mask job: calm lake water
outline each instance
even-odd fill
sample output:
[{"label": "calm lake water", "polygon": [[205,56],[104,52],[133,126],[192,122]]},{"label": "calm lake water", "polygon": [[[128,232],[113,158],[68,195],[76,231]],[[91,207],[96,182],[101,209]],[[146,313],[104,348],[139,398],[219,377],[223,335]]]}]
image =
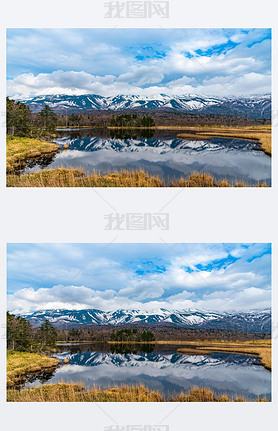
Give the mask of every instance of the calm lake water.
[{"label": "calm lake water", "polygon": [[61,381],[70,382],[84,382],[85,386],[89,388],[96,385],[102,388],[123,384],[136,385],[142,384],[154,390],[158,390],[168,398],[182,391],[186,391],[195,385],[208,387],[219,393],[227,392],[230,396],[243,395],[249,400],[255,400],[257,396],[266,396],[270,401],[271,395],[271,373],[262,367],[254,356],[216,352],[209,355],[185,355],[177,353],[178,346],[160,345],[130,346],[86,344],[68,345],[59,346],[59,351],[55,356],[61,360],[68,359],[70,363],[60,366],[55,370],[30,377],[25,384],[25,387],[37,386],[43,383],[56,383]]},{"label": "calm lake water", "polygon": [[[257,181],[271,183],[271,158],[262,152],[259,145],[255,142],[234,139],[214,138],[208,140],[196,141],[183,140],[176,137],[177,131],[128,130],[122,131],[94,129],[68,130],[59,130],[55,142],[61,146],[61,151],[52,156],[43,157],[38,160],[33,160],[28,163],[24,172],[31,172],[46,168],[51,169],[59,167],[83,167],[87,174],[93,171],[97,171],[103,174],[121,169],[136,170],[142,169],[152,175],[158,176],[166,181],[166,185],[182,176],[187,176],[193,171],[202,171],[212,174],[217,178],[227,178],[230,182],[238,180],[244,181],[251,185],[255,185]],[[68,150],[63,150],[64,143],[69,146]]]}]

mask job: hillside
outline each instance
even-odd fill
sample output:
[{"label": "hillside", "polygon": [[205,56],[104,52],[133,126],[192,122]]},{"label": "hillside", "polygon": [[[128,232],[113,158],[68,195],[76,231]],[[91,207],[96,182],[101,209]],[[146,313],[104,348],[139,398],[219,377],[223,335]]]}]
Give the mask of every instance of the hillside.
[{"label": "hillside", "polygon": [[258,333],[271,333],[271,310],[257,310],[246,312],[221,313],[199,310],[193,310],[171,311],[163,309],[159,309],[151,312],[143,312],[139,310],[119,310],[107,312],[95,309],[77,310],[58,310],[44,310],[22,315],[25,318],[34,326],[38,326],[47,319],[58,328],[66,327],[79,327],[87,325],[115,325],[140,324],[148,324],[152,325],[161,324],[170,324],[179,327],[188,327],[204,329],[233,330]]},{"label": "hillside", "polygon": [[267,95],[247,97],[229,98],[220,98],[195,95],[171,96],[162,94],[152,97],[144,97],[137,95],[122,95],[106,97],[92,94],[82,95],[60,95],[46,95],[38,96],[22,100],[34,112],[39,112],[46,104],[57,113],[75,113],[85,111],[111,111],[134,110],[175,112],[219,115],[240,116],[251,118],[266,119],[271,119],[271,96]]}]

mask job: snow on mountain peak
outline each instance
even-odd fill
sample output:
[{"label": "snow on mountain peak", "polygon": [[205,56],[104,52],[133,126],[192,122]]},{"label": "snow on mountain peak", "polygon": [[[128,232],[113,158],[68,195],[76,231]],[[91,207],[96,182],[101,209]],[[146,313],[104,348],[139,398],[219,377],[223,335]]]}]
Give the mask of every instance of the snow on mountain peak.
[{"label": "snow on mountain peak", "polygon": [[46,310],[29,313],[22,316],[29,320],[34,326],[38,326],[47,319],[53,323],[60,326],[66,324],[78,326],[85,325],[111,325],[134,324],[142,323],[145,324],[171,324],[184,327],[193,326],[204,328],[243,330],[245,331],[269,333],[271,329],[271,310],[255,310],[243,312],[221,312],[217,312],[191,309],[179,310],[167,310],[159,308],[151,311],[133,310],[127,310],[103,311],[94,309],[74,310]]},{"label": "snow on mountain peak", "polygon": [[40,111],[46,104],[58,113],[64,110],[68,112],[78,112],[92,110],[108,110],[119,111],[129,109],[160,110],[164,109],[181,112],[191,112],[193,113],[248,116],[256,118],[270,118],[271,108],[271,95],[240,97],[226,97],[224,98],[193,94],[187,94],[180,96],[176,95],[172,96],[163,94],[155,94],[151,96],[131,95],[119,95],[106,97],[94,94],[74,95],[59,95],[58,94],[37,96],[21,100],[23,102],[36,112]]}]

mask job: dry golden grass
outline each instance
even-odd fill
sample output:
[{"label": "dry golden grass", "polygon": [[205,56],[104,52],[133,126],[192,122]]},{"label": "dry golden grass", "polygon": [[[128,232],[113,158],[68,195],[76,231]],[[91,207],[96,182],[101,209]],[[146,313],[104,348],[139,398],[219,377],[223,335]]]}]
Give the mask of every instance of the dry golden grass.
[{"label": "dry golden grass", "polygon": [[26,374],[41,371],[42,369],[51,368],[58,365],[59,361],[53,358],[48,357],[33,353],[25,352],[11,351],[7,351],[7,386],[11,386],[22,380]]},{"label": "dry golden grass", "polygon": [[[99,173],[95,173],[85,176],[83,169],[69,169],[60,168],[51,170],[42,170],[42,171],[19,176],[14,174],[7,175],[6,187],[165,187],[167,186],[159,177],[152,177],[142,171],[129,171],[113,172],[103,176]],[[203,173],[193,172],[186,178],[181,177],[178,181],[171,183],[169,187],[247,187],[248,184],[241,182],[230,183],[225,179],[217,180],[211,175]],[[258,183],[256,187],[267,187],[266,183]]]},{"label": "dry golden grass", "polygon": [[[248,400],[242,396],[238,396],[234,398],[230,399],[227,394],[217,395],[214,391],[207,388],[198,387],[194,386],[189,390],[187,394],[183,393],[183,392],[176,397],[173,398],[169,401],[180,402],[236,402],[247,402]],[[259,402],[267,402],[267,398],[260,398],[258,397],[256,401]]]},{"label": "dry golden grass", "polygon": [[22,176],[14,175],[7,175],[7,186],[14,187],[163,187],[163,183],[159,178],[151,177],[144,172],[140,171],[128,172],[129,171],[116,172],[105,175],[95,173],[85,176],[83,169],[68,169],[58,168],[60,169],[48,170],[44,170],[37,173],[26,174]]},{"label": "dry golden grass", "polygon": [[[235,181],[235,183],[231,183],[226,179],[216,180],[212,175],[195,171],[193,172],[186,178],[181,177],[179,180],[171,184],[171,187],[248,187],[247,183],[240,181]],[[266,182],[260,183],[258,181],[256,187],[267,187]]]},{"label": "dry golden grass", "polygon": [[21,391],[13,390],[7,390],[7,401],[16,402],[40,402],[44,401],[51,402],[159,402],[163,401],[163,397],[159,393],[151,391],[142,386],[126,386],[103,389],[97,388],[95,387],[86,391],[83,384],[77,384],[57,383],[59,384],[45,385],[35,388],[26,389]]},{"label": "dry golden grass", "polygon": [[236,127],[216,126],[210,127],[202,126],[186,127],[186,133],[182,133],[177,135],[179,137],[185,139],[189,139],[190,133],[192,131],[192,139],[197,139],[201,137],[208,139],[212,137],[221,137],[243,139],[252,140],[256,141],[260,144],[262,149],[266,154],[271,155],[271,126],[254,126]]},{"label": "dry golden grass", "polygon": [[[152,391],[143,386],[126,386],[101,389],[96,387],[86,390],[83,384],[79,384],[57,383],[59,384],[45,385],[20,391],[12,389],[7,389],[7,401],[10,402],[166,402],[165,398],[158,392]],[[207,388],[193,387],[186,393],[182,392],[176,396],[171,397],[170,402],[245,402],[249,400],[239,395],[233,399],[229,398],[227,394],[218,395],[213,391]],[[267,401],[267,399],[258,397],[256,401]]]},{"label": "dry golden grass", "polygon": [[263,365],[266,369],[271,370],[271,340],[256,340],[254,341],[233,341],[229,342],[215,341],[208,341],[186,342],[186,345],[190,345],[190,348],[187,347],[178,349],[179,353],[189,354],[188,352],[192,350],[194,352],[190,354],[204,354],[204,352],[208,354],[214,351],[232,352],[242,354],[254,355],[258,357]]},{"label": "dry golden grass", "polygon": [[7,136],[6,143],[6,168],[8,172],[15,170],[16,168],[24,166],[26,160],[34,158],[39,157],[44,154],[47,154],[55,152],[59,149],[59,146],[53,143],[48,142],[37,139],[30,138],[24,137],[11,136]]}]

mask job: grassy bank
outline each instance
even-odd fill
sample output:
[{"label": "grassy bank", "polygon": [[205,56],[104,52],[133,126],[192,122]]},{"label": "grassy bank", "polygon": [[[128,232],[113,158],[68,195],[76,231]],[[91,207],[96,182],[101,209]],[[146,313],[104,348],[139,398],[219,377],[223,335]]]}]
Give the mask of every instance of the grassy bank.
[{"label": "grassy bank", "polygon": [[251,355],[257,356],[260,360],[262,364],[267,370],[271,370],[271,340],[265,340],[261,341],[257,340],[252,342],[248,341],[239,342],[231,341],[232,342],[210,341],[186,342],[186,347],[179,348],[178,351],[179,353],[190,354],[194,354],[198,355],[211,353],[214,351],[235,353]]},{"label": "grassy bank", "polygon": [[[162,402],[166,401],[165,397],[158,392],[154,392],[143,386],[126,386],[103,389],[97,388],[86,390],[82,384],[77,384],[57,383],[59,384],[45,385],[34,388],[27,389],[20,391],[10,389],[7,392],[7,401],[10,402]],[[248,400],[240,396],[234,398],[230,398],[225,394],[218,395],[212,390],[205,388],[193,387],[186,393],[181,393],[167,401],[176,402],[243,402]],[[257,401],[267,401],[264,397],[263,399],[258,398]]]},{"label": "grassy bank", "polygon": [[[220,180],[215,179],[212,175],[202,173],[194,172],[186,178],[181,177],[179,180],[168,185],[161,179],[157,177],[152,177],[142,171],[130,171],[114,172],[106,175],[102,175],[98,173],[94,173],[86,176],[82,169],[68,169],[60,168],[51,170],[43,170],[39,172],[22,175],[7,175],[7,187],[164,187],[168,186],[173,187],[246,187],[249,185],[240,181],[233,183],[229,183],[226,179]],[[266,187],[265,183],[257,184],[258,187]]]},{"label": "grassy bank", "polygon": [[220,137],[241,139],[252,140],[257,141],[260,145],[262,149],[267,155],[271,155],[271,126],[233,127],[211,127],[198,126],[194,127],[190,127],[186,128],[186,133],[182,133],[177,135],[179,138],[186,139],[195,139],[197,140],[202,139],[207,139],[213,137]]},{"label": "grassy bank", "polygon": [[12,171],[20,167],[24,167],[26,161],[33,158],[37,158],[43,155],[50,154],[56,152],[59,148],[59,146],[53,143],[36,139],[24,137],[11,136],[7,136],[6,143],[6,166],[7,172]]},{"label": "grassy bank", "polygon": [[59,364],[59,361],[53,358],[34,353],[13,351],[7,351],[7,386],[12,386],[22,381],[27,374],[32,373],[39,372],[44,369],[51,368]]}]

